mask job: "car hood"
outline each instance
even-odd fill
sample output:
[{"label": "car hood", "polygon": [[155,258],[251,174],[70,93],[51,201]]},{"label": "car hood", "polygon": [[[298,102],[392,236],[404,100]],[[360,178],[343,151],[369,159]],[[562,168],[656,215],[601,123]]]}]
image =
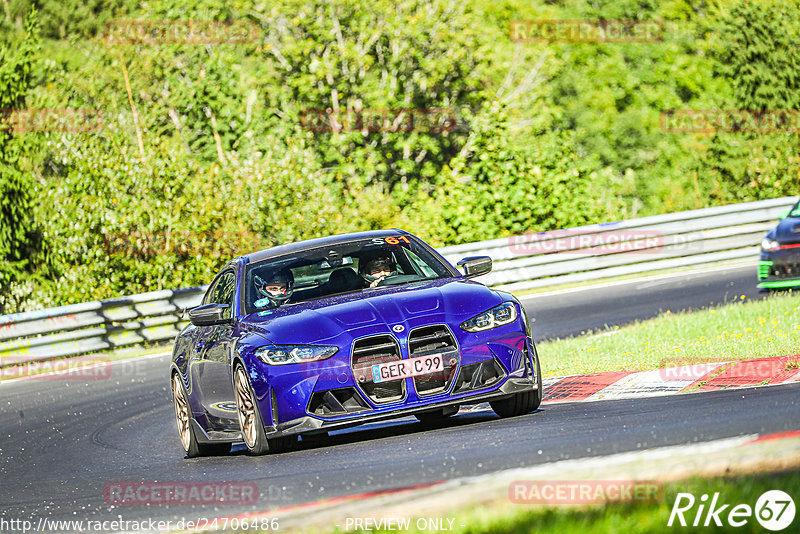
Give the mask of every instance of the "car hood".
[{"label": "car hood", "polygon": [[501,303],[504,299],[500,294],[479,283],[461,279],[446,279],[421,282],[392,287],[378,288],[301,303],[283,306],[264,315],[251,314],[243,318],[241,326],[266,338],[274,344],[309,344],[322,342],[349,330],[375,326],[385,331],[387,325],[406,324],[406,320],[421,316],[435,316],[434,320],[449,323],[460,322]]},{"label": "car hood", "polygon": [[780,243],[796,243],[800,242],[800,218],[796,217],[785,217],[775,228],[769,232],[768,237],[777,241]]}]

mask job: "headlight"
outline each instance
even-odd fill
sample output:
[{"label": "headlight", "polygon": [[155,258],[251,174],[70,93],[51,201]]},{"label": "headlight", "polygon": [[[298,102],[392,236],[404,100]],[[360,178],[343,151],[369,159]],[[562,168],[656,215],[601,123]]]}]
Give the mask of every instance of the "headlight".
[{"label": "headlight", "polygon": [[506,302],[474,317],[464,322],[460,325],[463,330],[470,332],[477,332],[487,330],[504,325],[512,323],[517,317],[517,308],[513,302]]},{"label": "headlight", "polygon": [[761,241],[761,246],[762,250],[775,250],[779,248],[780,244],[776,241],[766,237]]},{"label": "headlight", "polygon": [[262,361],[270,365],[281,365],[308,362],[322,360],[329,358],[338,352],[338,347],[333,346],[311,345],[286,345],[278,346],[270,345],[259,348],[255,351],[255,355]]}]

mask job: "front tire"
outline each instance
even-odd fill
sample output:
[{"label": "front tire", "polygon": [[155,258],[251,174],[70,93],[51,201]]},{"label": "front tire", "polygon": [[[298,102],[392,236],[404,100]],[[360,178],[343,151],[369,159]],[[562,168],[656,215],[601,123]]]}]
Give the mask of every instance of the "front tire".
[{"label": "front tire", "polygon": [[[516,394],[508,398],[495,401],[490,401],[490,405],[494,412],[502,418],[510,417],[514,417],[527,414],[538,409],[541,403],[543,390],[540,363],[538,355],[534,347],[537,387],[536,389]],[[528,354],[526,350],[525,354],[526,360]]]},{"label": "front tire", "polygon": [[239,423],[242,431],[242,438],[249,451],[253,454],[260,455],[269,451],[269,443],[266,437],[263,425],[263,421],[248,378],[243,366],[237,365],[234,374],[234,385]]},{"label": "front tire", "polygon": [[183,382],[178,372],[174,372],[171,381],[176,420],[181,444],[187,456],[191,458],[216,455],[227,454],[231,449],[231,443],[200,443],[197,441],[194,429],[191,423],[191,415],[189,407],[188,398]]}]

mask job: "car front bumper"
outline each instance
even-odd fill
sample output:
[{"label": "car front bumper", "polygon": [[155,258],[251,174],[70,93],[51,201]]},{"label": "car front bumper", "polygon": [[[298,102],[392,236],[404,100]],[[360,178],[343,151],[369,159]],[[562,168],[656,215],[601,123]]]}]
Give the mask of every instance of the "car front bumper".
[{"label": "car front bumper", "polygon": [[367,414],[344,420],[326,420],[312,416],[307,416],[279,424],[274,432],[266,434],[268,438],[301,434],[308,435],[380,421],[398,418],[452,406],[471,405],[503,399],[512,395],[529,391],[537,387],[536,380],[531,378],[510,378],[494,391],[474,393],[409,408],[401,408],[388,412]]},{"label": "car front bumper", "polygon": [[800,253],[793,251],[788,253],[784,251],[774,253],[762,253],[758,268],[758,288],[773,289],[800,287]]}]

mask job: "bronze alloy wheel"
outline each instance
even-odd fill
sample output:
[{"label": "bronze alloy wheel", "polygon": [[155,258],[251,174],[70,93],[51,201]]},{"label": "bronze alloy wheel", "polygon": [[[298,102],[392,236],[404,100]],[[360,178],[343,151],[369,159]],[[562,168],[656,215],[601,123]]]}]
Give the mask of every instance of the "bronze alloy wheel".
[{"label": "bronze alloy wheel", "polygon": [[236,399],[238,417],[242,432],[242,439],[251,453],[260,455],[269,452],[282,452],[290,449],[297,441],[297,436],[283,436],[272,438],[267,438],[259,409],[244,367],[240,364],[234,370],[234,387]]},{"label": "bronze alloy wheel", "polygon": [[190,427],[190,420],[188,404],[187,400],[184,394],[183,387],[179,374],[173,373],[172,387],[176,420],[181,443],[185,452],[189,452],[191,440]]},{"label": "bronze alloy wheel", "polygon": [[174,372],[171,381],[177,426],[182,447],[188,457],[193,458],[201,456],[225,454],[229,452],[231,448],[231,442],[198,442],[195,432],[192,426],[192,417],[187,394],[180,376],[179,372]]},{"label": "bronze alloy wheel", "polygon": [[257,431],[256,410],[254,401],[250,392],[249,383],[243,367],[239,366],[236,370],[235,377],[235,388],[238,418],[242,431],[242,436],[246,446],[251,450],[255,447],[257,439]]}]

